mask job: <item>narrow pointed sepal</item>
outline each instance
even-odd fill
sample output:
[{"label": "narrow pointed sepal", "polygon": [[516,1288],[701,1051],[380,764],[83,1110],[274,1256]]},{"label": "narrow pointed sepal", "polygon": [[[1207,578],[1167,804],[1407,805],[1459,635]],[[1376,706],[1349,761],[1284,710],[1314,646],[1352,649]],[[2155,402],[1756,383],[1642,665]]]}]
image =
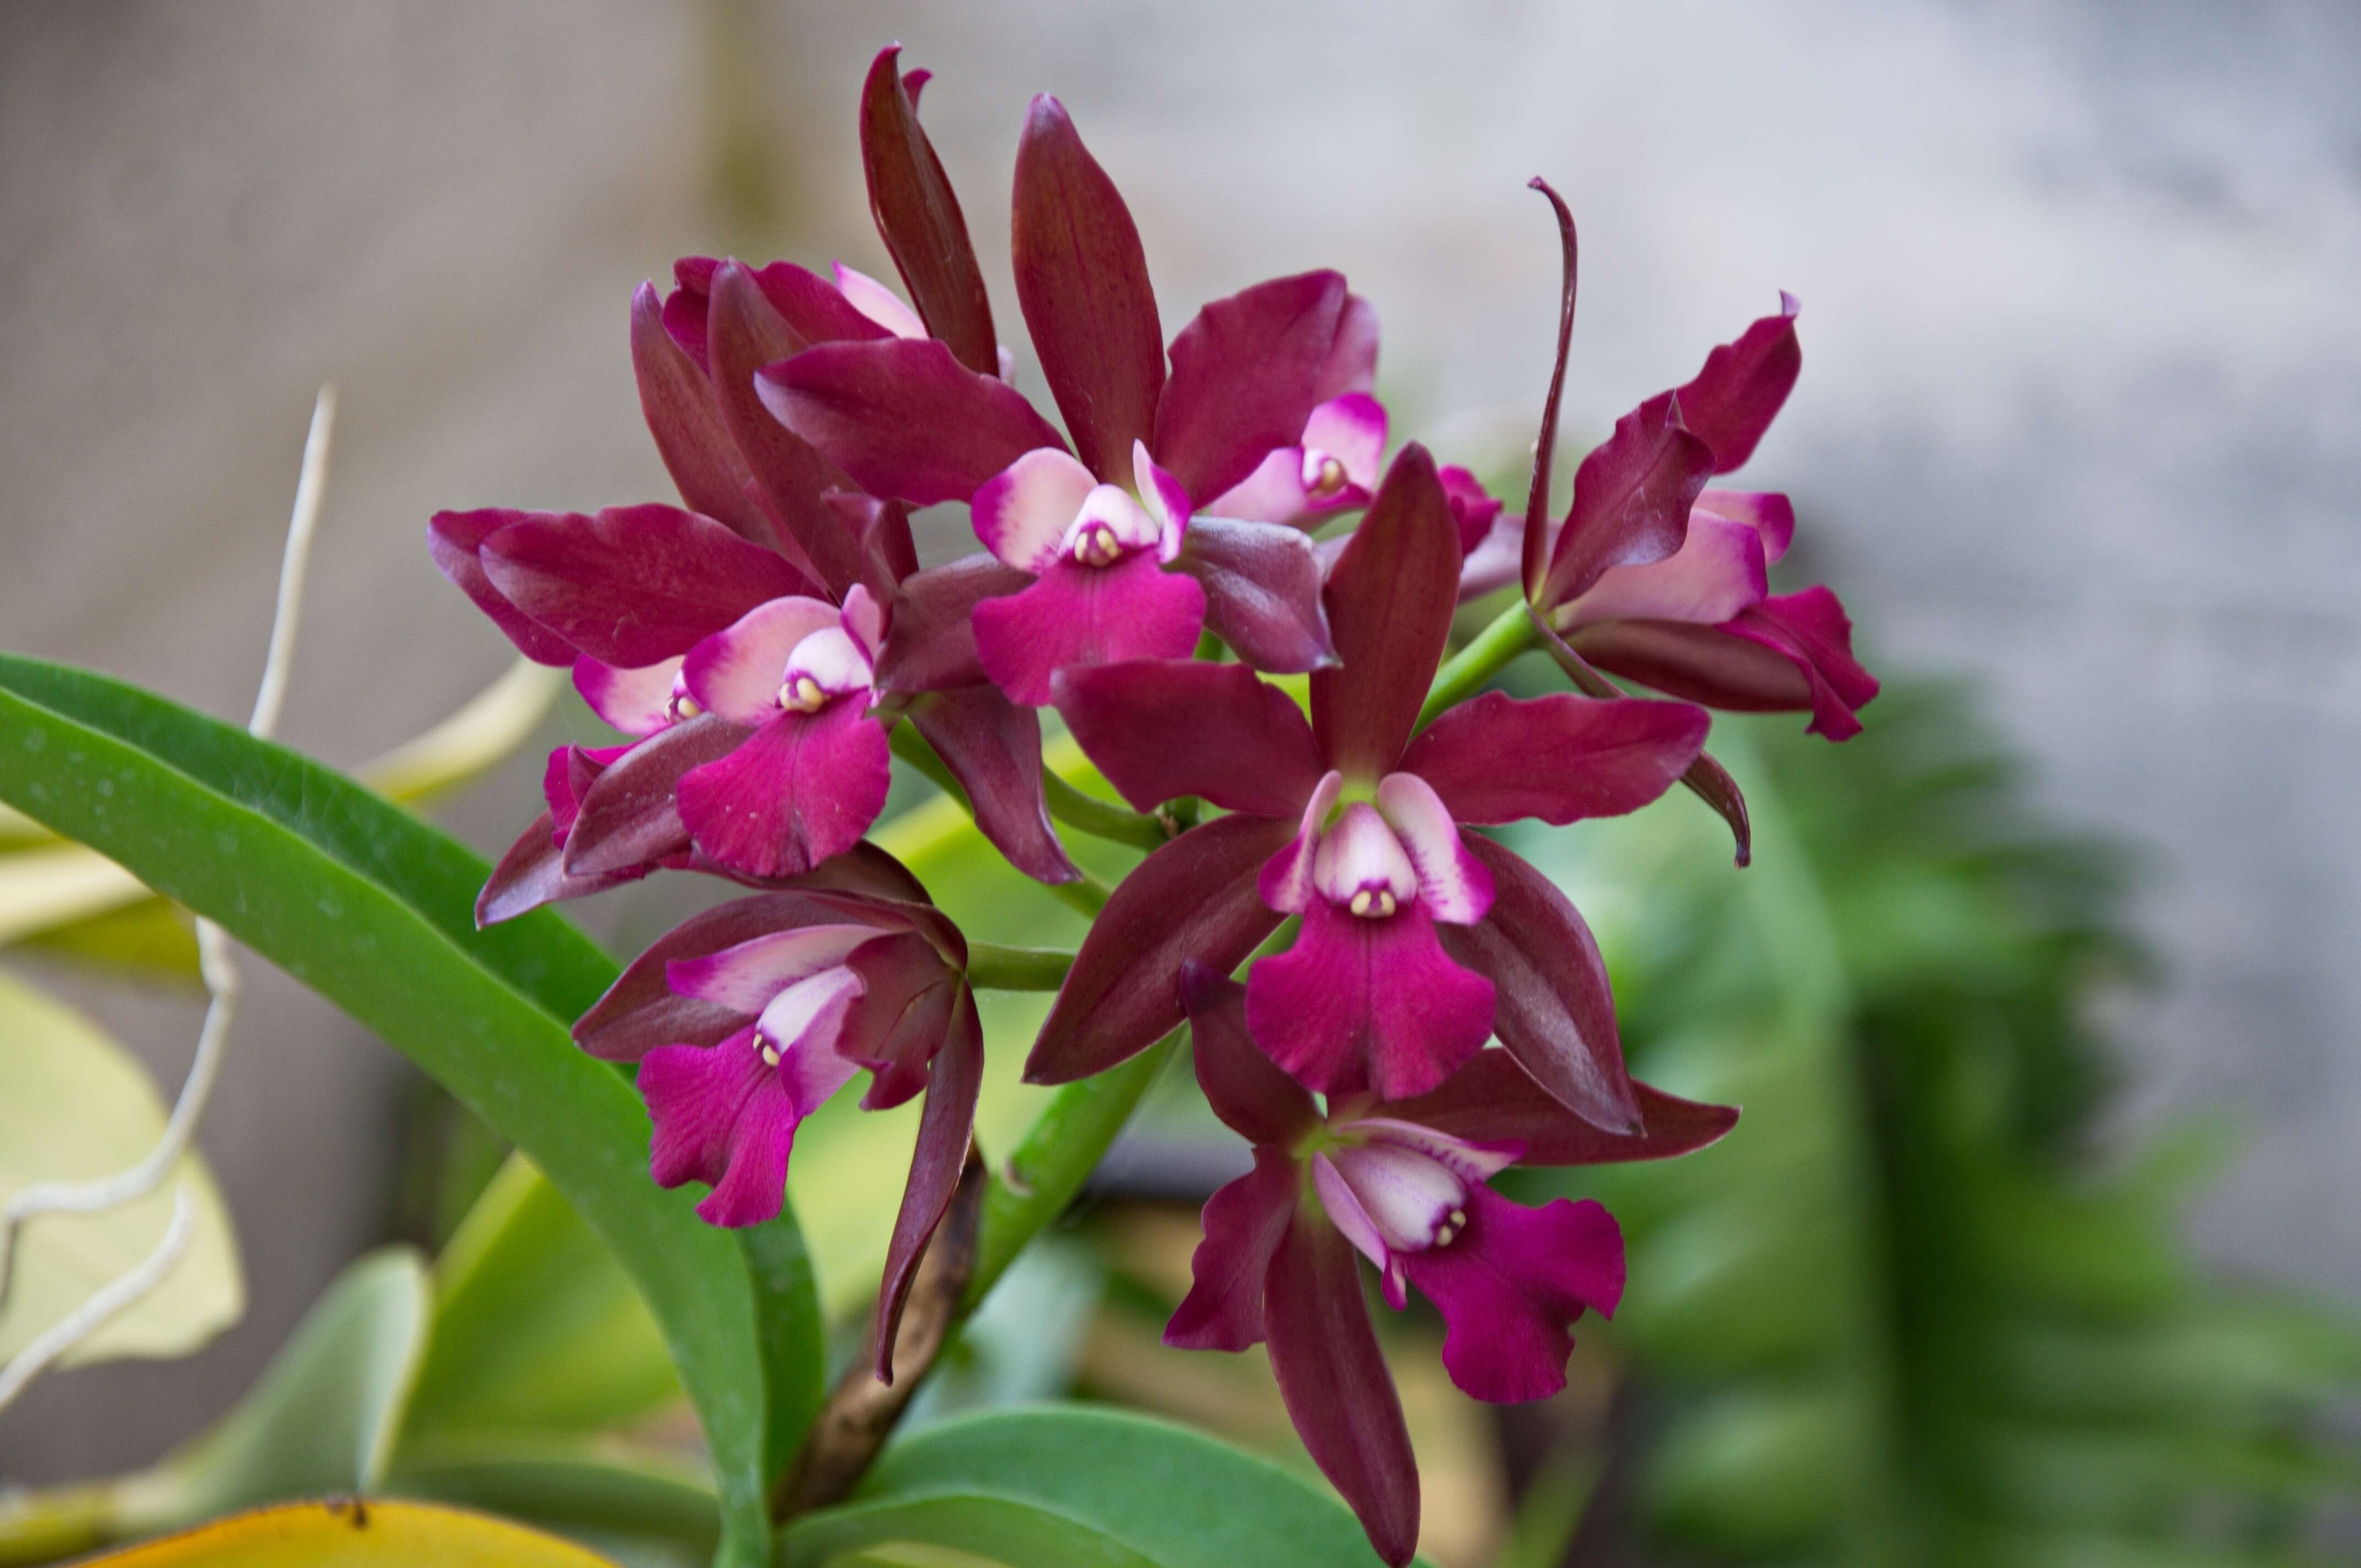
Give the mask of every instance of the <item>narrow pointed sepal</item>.
[{"label": "narrow pointed sepal", "polygon": [[1011,239],[1016,291],[1041,367],[1083,463],[1103,481],[1123,483],[1131,477],[1133,443],[1152,439],[1165,377],[1165,351],[1156,302],[1137,227],[1114,183],[1084,146],[1063,105],[1045,93],[1030,105],[1016,156]]},{"label": "narrow pointed sepal", "polygon": [[1404,1568],[1415,1552],[1420,1508],[1418,1476],[1403,1414],[1363,1298],[1356,1253],[1338,1230],[1315,1210],[1298,1208],[1276,1249],[1266,1278],[1264,1324],[1272,1368],[1292,1422],[1314,1461],[1356,1513],[1379,1557],[1393,1568]]},{"label": "narrow pointed sepal", "polygon": [[1493,874],[1496,899],[1484,919],[1472,926],[1437,927],[1444,948],[1457,962],[1488,978],[1496,990],[1493,1030],[1525,1070],[1570,1110],[1609,1132],[1627,1135],[1641,1130],[1642,1119],[1622,1058],[1610,985],[1596,940],[1569,900],[1520,856],[1492,841],[1470,835],[1467,847]]},{"label": "narrow pointed sepal", "polygon": [[1282,918],[1264,904],[1256,884],[1261,866],[1294,838],[1295,823],[1241,814],[1223,817],[1191,830],[1149,855],[1124,879],[1087,935],[1026,1064],[1027,1082],[1062,1083],[1091,1076],[1142,1051],[1181,1021],[1184,1012],[1179,987],[1182,965],[1191,958],[1224,974],[1235,968]]},{"label": "narrow pointed sepal", "polygon": [[917,116],[917,100],[928,72],[898,72],[898,44],[876,55],[864,83],[860,110],[860,138],[873,219],[930,335],[942,340],[968,368],[990,376],[998,372],[998,349],[989,300],[959,203],[939,158]]},{"label": "narrow pointed sepal", "polygon": [[1360,525],[1330,571],[1323,595],[1331,639],[1342,666],[1313,671],[1310,685],[1312,721],[1332,766],[1367,784],[1392,769],[1408,740],[1446,645],[1456,604],[1460,554],[1457,530],[1433,459],[1423,447],[1413,444],[1398,454]]},{"label": "narrow pointed sepal", "polygon": [[914,1150],[912,1168],[889,1245],[871,1349],[873,1364],[880,1382],[893,1382],[893,1352],[902,1314],[921,1258],[957,1191],[972,1141],[973,1122],[983,1070],[984,1042],[972,995],[961,986],[955,997],[947,1032],[935,1056]]}]

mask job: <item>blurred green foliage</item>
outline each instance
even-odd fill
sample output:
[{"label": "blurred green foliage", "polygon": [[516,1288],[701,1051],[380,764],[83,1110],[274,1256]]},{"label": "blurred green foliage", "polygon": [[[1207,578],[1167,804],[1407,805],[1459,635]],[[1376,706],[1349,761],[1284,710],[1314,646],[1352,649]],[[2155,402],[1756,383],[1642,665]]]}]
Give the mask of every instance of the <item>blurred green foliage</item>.
[{"label": "blurred green foliage", "polygon": [[1635,1501],[1646,1532],[1686,1559],[1719,1563],[1966,1564],[2290,1563],[2316,1561],[2323,1511],[2361,1500],[2361,1452],[2332,1421],[2361,1379],[2361,1342],[2347,1325],[2208,1278],[2179,1239],[2194,1186],[2218,1164],[2225,1140],[2197,1128],[2130,1150],[2099,1135],[2113,1057],[2096,1017],[2112,989],[2140,983],[2147,971],[2125,925],[2126,857],[2049,829],[2029,812],[2024,783],[1957,686],[1890,687],[1861,738],[1839,749],[1801,734],[1795,719],[1719,721],[1714,747],[1745,784],[1757,826],[1755,867],[1733,875],[1719,823],[1680,793],[1627,822],[1510,835],[1591,913],[1613,965],[1634,1069],[1676,1091],[1743,1104],[1741,1126],[1719,1146],[1678,1162],[1576,1173],[1514,1172],[1528,1198],[1556,1189],[1601,1196],[1628,1228],[1632,1288],[1611,1336],[1636,1373],[1645,1451]]}]

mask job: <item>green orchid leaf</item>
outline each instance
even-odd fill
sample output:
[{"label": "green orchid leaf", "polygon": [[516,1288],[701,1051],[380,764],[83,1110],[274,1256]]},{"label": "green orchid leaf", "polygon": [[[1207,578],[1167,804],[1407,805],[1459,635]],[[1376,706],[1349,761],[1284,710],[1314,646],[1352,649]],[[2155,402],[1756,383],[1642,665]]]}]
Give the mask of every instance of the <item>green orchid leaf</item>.
[{"label": "green orchid leaf", "polygon": [[722,1503],[728,1561],[752,1564],[767,1555],[765,1363],[757,1336],[754,1286],[738,1243],[693,1216],[694,1193],[656,1190],[644,1174],[649,1118],[620,1074],[574,1049],[566,1026],[612,979],[612,960],[548,909],[479,933],[471,916],[485,864],[441,833],[326,767],[152,695],[100,676],[15,656],[0,659],[0,799],[122,864],[151,887],[211,918],[400,1048],[533,1161],[625,1266],[659,1325],[706,1431]]},{"label": "green orchid leaf", "polygon": [[368,1255],[348,1267],[313,1308],[255,1386],[221,1422],[165,1461],[158,1470],[122,1486],[111,1532],[118,1539],[183,1527],[235,1509],[305,1496],[374,1492],[383,1478],[425,1344],[430,1291],[423,1260],[413,1249],[395,1247]]},{"label": "green orchid leaf", "polygon": [[943,1421],[890,1446],[845,1506],[807,1516],[787,1528],[783,1541],[788,1562],[800,1568],[855,1560],[928,1562],[927,1549],[957,1551],[1015,1568],[1371,1568],[1378,1561],[1352,1515],[1333,1496],[1260,1459],[1188,1430],[1138,1416],[1092,1407],[1055,1406],[993,1412]]},{"label": "green orchid leaf", "polygon": [[[136,1201],[97,1213],[54,1212],[32,1218],[21,1230],[11,1294],[0,1312],[0,1362],[150,1255],[170,1222],[176,1190],[185,1182],[196,1204],[195,1229],[185,1252],[157,1286],[71,1349],[60,1364],[68,1367],[130,1356],[162,1358],[190,1354],[240,1318],[244,1306],[243,1278],[229,1216],[203,1157],[191,1151],[154,1190]],[[5,974],[0,974],[0,1203],[31,1184],[111,1177],[137,1164],[154,1147],[165,1126],[167,1111],[146,1070],[126,1050],[78,1012]]]},{"label": "green orchid leaf", "polygon": [[698,1560],[709,1558],[720,1537],[717,1501],[708,1479],[678,1460],[612,1437],[501,1433],[465,1435],[401,1449],[386,1487],[394,1494],[482,1509],[573,1535],[665,1543]]},{"label": "green orchid leaf", "polygon": [[522,1156],[511,1156],[464,1220],[435,1265],[434,1329],[403,1434],[404,1447],[456,1432],[505,1429],[558,1431],[599,1429],[642,1416],[680,1394],[680,1385],[658,1326],[613,1253],[589,1230],[565,1198]]},{"label": "green orchid leaf", "polygon": [[[198,959],[187,915],[151,892],[126,870],[80,844],[65,843],[19,812],[0,817],[0,945],[16,942],[148,976],[198,981]],[[413,806],[431,802],[492,767],[521,745],[543,719],[564,684],[563,673],[521,659],[497,680],[433,728],[357,770],[360,781],[389,799]]]}]

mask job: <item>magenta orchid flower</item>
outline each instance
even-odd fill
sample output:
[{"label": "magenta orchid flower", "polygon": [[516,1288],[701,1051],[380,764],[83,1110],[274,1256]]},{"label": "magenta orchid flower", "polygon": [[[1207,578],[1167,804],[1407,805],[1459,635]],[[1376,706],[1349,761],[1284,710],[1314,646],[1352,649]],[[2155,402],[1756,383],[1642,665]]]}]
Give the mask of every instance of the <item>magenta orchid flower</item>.
[{"label": "magenta orchid flower", "polygon": [[[1576,278],[1572,218],[1544,185],[1560,222],[1567,258],[1558,349],[1526,518],[1504,520],[1493,538],[1516,541],[1516,571],[1543,627],[1583,661],[1675,696],[1730,710],[1808,710],[1812,731],[1840,741],[1860,730],[1857,710],[1876,696],[1879,685],[1852,656],[1850,622],[1834,593],[1822,587],[1773,597],[1766,569],[1784,554],[1794,530],[1794,509],[1784,495],[1706,488],[1750,458],[1797,380],[1801,364],[1795,297],[1782,293],[1780,312],[1755,321],[1733,342],[1716,346],[1690,382],[1642,402],[1577,466],[1571,509],[1562,523],[1549,523],[1543,509],[1570,335]],[[1479,591],[1507,568],[1506,550],[1480,550],[1464,586]]]},{"label": "magenta orchid flower", "polygon": [[1383,406],[1363,390],[1325,400],[1313,409],[1296,444],[1272,450],[1246,479],[1215,499],[1206,509],[1215,515],[1307,525],[1328,514],[1367,505],[1377,487],[1387,441],[1388,421]]},{"label": "magenta orchid flower", "polygon": [[1708,721],[1688,705],[1562,695],[1521,701],[1495,693],[1453,708],[1411,738],[1455,611],[1458,535],[1432,460],[1415,444],[1398,457],[1324,589],[1343,666],[1312,674],[1309,723],[1291,697],[1240,665],[1155,659],[1060,673],[1056,704],[1085,751],[1125,798],[1140,810],[1192,795],[1227,812],[1155,851],[1121,883],[1083,943],[1027,1064],[1028,1080],[1052,1083],[1092,1075],[1145,1047],[1180,1019],[1178,973],[1191,959],[1227,972],[1290,914],[1303,921],[1293,947],[1254,965],[1246,1004],[1262,1047],[1306,1085],[1328,1093],[1408,1097],[1435,1087],[1496,1033],[1538,1080],[1576,1112],[1617,1131],[1636,1125],[1606,976],[1589,932],[1568,901],[1519,857],[1462,827],[1537,817],[1555,824],[1631,811],[1661,795],[1695,760]]},{"label": "magenta orchid flower", "polygon": [[[1073,447],[980,356],[941,340],[829,341],[762,368],[757,390],[780,422],[873,494],[914,505],[966,501],[989,555],[935,569],[941,581],[909,585],[935,606],[928,624],[949,630],[969,609],[977,659],[1015,701],[1041,705],[1054,668],[1186,652],[1207,628],[1256,667],[1289,674],[1318,668],[1334,657],[1321,612],[1319,561],[1301,529],[1215,508],[1277,453],[1333,502],[1374,471],[1378,449],[1345,428],[1375,406],[1365,397],[1376,354],[1376,316],[1333,271],[1276,279],[1206,306],[1167,349],[1137,233],[1123,200],[1054,98],[1033,103],[1017,155],[1013,234],[1018,301]],[[880,667],[883,690],[919,690],[958,663],[887,649]],[[984,614],[977,607],[1005,597],[1026,601]],[[1312,433],[1339,449],[1307,455]]]},{"label": "magenta orchid flower", "polygon": [[1192,964],[1182,976],[1198,1080],[1217,1116],[1254,1146],[1255,1170],[1217,1190],[1203,1209],[1204,1239],[1192,1260],[1194,1284],[1164,1331],[1168,1345],[1236,1352],[1265,1342],[1289,1413],[1312,1456],[1356,1512],[1381,1559],[1400,1566],[1415,1552],[1420,1492],[1406,1425],[1366,1306],[1356,1252],[1375,1266],[1388,1305],[1400,1310],[1412,1286],[1433,1302],[1444,1321],[1444,1363],[1455,1385],[1479,1400],[1511,1403],[1546,1398],[1565,1387],[1574,1324],[1587,1310],[1611,1316],[1624,1287],[1624,1251],[1618,1223],[1597,1201],[1557,1199],[1533,1209],[1497,1195],[1486,1182],[1510,1165],[1573,1166],[1670,1157],[1714,1143],[1736,1123],[1736,1109],[1688,1102],[1634,1082],[1638,1122],[1630,1133],[1609,1133],[1569,1113],[1502,1051],[1481,1051],[1430,1093],[1401,1100],[1330,1097],[1324,1115],[1308,1092],[1266,1058],[1247,1027],[1251,999],[1236,983]]},{"label": "magenta orchid flower", "polygon": [[478,927],[493,925],[549,902],[585,895],[643,877],[662,864],[685,869],[694,858],[686,846],[670,855],[590,877],[570,877],[563,869],[563,851],[588,787],[631,748],[627,745],[598,749],[566,745],[552,751],[544,770],[544,794],[547,809],[529,826],[496,865],[476,902],[475,916]]},{"label": "magenta orchid flower", "polygon": [[676,787],[677,808],[694,843],[711,860],[754,876],[796,875],[851,848],[882,811],[891,779],[886,724],[872,712],[873,666],[883,633],[883,613],[864,586],[854,586],[841,607],[805,596],[769,599],[691,649],[677,677],[685,691],[674,707],[691,705],[752,731],[728,755],[683,773]]},{"label": "magenta orchid flower", "polygon": [[1195,578],[1164,570],[1180,555],[1190,521],[1188,497],[1137,441],[1134,444],[1135,488],[1102,483],[1061,448],[1037,448],[977,490],[972,501],[974,532],[996,558],[1034,579],[1016,594],[981,599],[971,613],[978,656],[985,674],[1016,702],[1037,707],[1049,702],[1052,674],[1068,665],[1093,665],[1139,657],[1185,658],[1193,652],[1204,623],[1207,595]]},{"label": "magenta orchid flower", "polygon": [[894,1329],[918,1260],[948,1206],[968,1153],[983,1062],[983,1036],[966,976],[966,941],[911,874],[884,852],[866,844],[784,889],[729,903],[693,917],[650,946],[574,1027],[575,1040],[594,1058],[638,1064],[637,1084],[653,1120],[650,1173],[660,1187],[698,1182],[711,1189],[696,1210],[710,1224],[734,1228],[762,1223],[780,1212],[794,1140],[800,1123],[864,1069],[873,1076],[862,1107],[886,1109],[925,1093],[912,1170],[889,1249],[874,1343],[879,1376],[889,1381]]},{"label": "magenta orchid flower", "polygon": [[[883,724],[907,718],[975,801],[983,831],[1026,872],[1051,883],[1076,878],[1042,805],[1038,718],[999,696],[978,664],[967,610],[959,573],[920,574],[905,510],[859,494],[842,470],[771,418],[754,393],[755,367],[819,343],[884,342],[960,350],[995,368],[999,357],[963,225],[913,112],[887,50],[863,95],[863,141],[881,230],[911,283],[915,312],[882,284],[840,267],[834,284],[799,268],[687,258],[675,268],[679,285],[661,304],[649,285],[634,295],[631,339],[643,412],[688,510],[657,505],[610,509],[592,516],[494,510],[438,514],[429,531],[435,561],[530,658],[570,665],[592,708],[641,743],[589,783],[555,864],[522,838],[485,908],[511,916],[546,899],[578,896],[660,864],[686,863],[755,883],[798,872],[857,836],[874,814],[878,750],[848,707],[832,702],[823,731],[839,743],[781,751],[796,730],[768,728],[771,712],[733,699],[734,720],[691,691],[691,652],[710,637],[734,647],[782,611],[739,624],[761,607],[789,599],[849,608],[865,591],[872,699]],[[823,801],[719,799],[719,778],[811,781],[825,759],[848,770],[822,784]],[[694,773],[705,782],[690,789],[708,847],[697,849],[675,792]],[[705,773],[759,736],[752,755]],[[939,338],[907,339],[914,319]]]}]

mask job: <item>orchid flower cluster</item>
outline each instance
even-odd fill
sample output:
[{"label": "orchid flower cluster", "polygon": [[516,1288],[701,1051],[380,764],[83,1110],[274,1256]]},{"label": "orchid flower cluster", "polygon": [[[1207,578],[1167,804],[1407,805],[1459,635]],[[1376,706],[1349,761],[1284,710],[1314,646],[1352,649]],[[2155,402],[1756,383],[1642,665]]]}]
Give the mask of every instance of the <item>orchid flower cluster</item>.
[{"label": "orchid flower cluster", "polygon": [[[690,258],[632,300],[631,347],[645,418],[682,500],[577,514],[491,510],[438,514],[429,532],[435,561],[530,658],[560,664],[624,742],[552,753],[543,814],[495,869],[478,908],[485,923],[673,868],[722,876],[756,891],[689,920],[643,952],[575,1029],[589,1054],[632,1065],[653,1122],[653,1179],[706,1184],[702,1218],[741,1227],[777,1213],[797,1123],[864,1071],[869,1109],[926,1099],[877,1312],[878,1375],[890,1376],[895,1319],[968,1156],[983,1051],[965,938],[909,871],[870,842],[897,748],[958,784],[982,833],[1020,872],[1053,885],[1081,879],[1054,829],[1041,747],[1045,707],[1162,841],[1111,893],[1068,970],[1026,1068],[1034,1083],[1096,1075],[1191,1023],[1197,1077],[1219,1117],[1252,1145],[1253,1168],[1208,1202],[1191,1290],[1167,1330],[1171,1344],[1235,1350],[1263,1342],[1303,1441],[1393,1564],[1414,1549],[1419,1493],[1404,1424],[1365,1303],[1357,1254],[1397,1309],[1413,1285],[1441,1311],[1449,1375],[1479,1399],[1532,1400],[1563,1387],[1575,1320],[1615,1309],[1625,1272],[1616,1222],[1594,1201],[1520,1207],[1486,1185],[1503,1168],[1660,1158],[1711,1143],[1737,1116],[1636,1083],[1623,1068],[1608,976],[1584,919],[1554,885],[1478,828],[1621,815],[1686,781],[1746,832],[1737,789],[1703,752],[1712,707],[1807,710],[1816,731],[1841,740],[1877,686],[1850,656],[1847,620],[1828,591],[1768,592],[1795,520],[1784,497],[1713,487],[1751,455],[1798,372],[1794,301],[1712,353],[1693,381],[1640,403],[1579,466],[1565,517],[1548,518],[1548,467],[1573,307],[1573,226],[1554,193],[1568,264],[1557,356],[1527,509],[1510,514],[1466,472],[1390,439],[1374,389],[1378,315],[1332,270],[1267,280],[1207,305],[1167,344],[1138,236],[1123,201],[1055,98],[1033,101],[1015,163],[1013,242],[1016,297],[1063,433],[1016,387],[957,200],[916,113],[925,78],[886,49],[867,76],[859,119],[873,214],[908,296],[856,271]],[[910,510],[965,503],[980,552],[922,568]],[[1523,700],[1477,687],[1510,656],[1540,642],[1576,689]],[[1445,666],[1460,602],[1515,582],[1523,600]],[[1601,671],[1665,696],[1631,696]]]}]

